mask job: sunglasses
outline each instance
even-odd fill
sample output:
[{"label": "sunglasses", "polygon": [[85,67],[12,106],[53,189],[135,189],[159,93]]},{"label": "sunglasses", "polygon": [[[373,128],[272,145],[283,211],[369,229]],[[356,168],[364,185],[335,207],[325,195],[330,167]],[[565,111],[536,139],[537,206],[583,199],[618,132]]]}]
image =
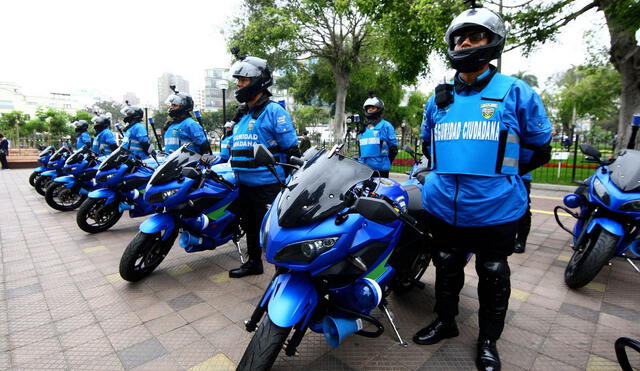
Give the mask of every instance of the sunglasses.
[{"label": "sunglasses", "polygon": [[452,37],[454,44],[459,45],[461,45],[467,38],[472,42],[478,42],[486,38],[488,38],[488,33],[484,31],[471,31],[458,35],[456,35]]}]

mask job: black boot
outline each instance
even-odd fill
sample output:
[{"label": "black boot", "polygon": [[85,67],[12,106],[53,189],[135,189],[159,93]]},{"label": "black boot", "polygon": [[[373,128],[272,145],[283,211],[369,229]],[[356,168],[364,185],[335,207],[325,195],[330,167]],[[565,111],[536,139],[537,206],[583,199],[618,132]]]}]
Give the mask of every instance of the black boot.
[{"label": "black boot", "polygon": [[445,322],[439,319],[436,319],[426,327],[420,330],[414,335],[413,340],[416,343],[422,345],[428,345],[435,344],[444,339],[458,336],[459,332],[455,321]]},{"label": "black boot", "polygon": [[497,371],[501,370],[501,364],[499,356],[496,345],[496,341],[485,339],[486,340],[479,339],[477,345],[477,350],[476,365],[479,370],[493,371]]},{"label": "black boot", "polygon": [[516,253],[524,253],[525,251],[525,243],[524,243],[517,241],[516,241],[514,249],[515,254]]},{"label": "black boot", "polygon": [[249,260],[240,267],[229,271],[229,277],[234,278],[239,278],[250,275],[258,275],[263,273],[263,266],[261,260]]}]

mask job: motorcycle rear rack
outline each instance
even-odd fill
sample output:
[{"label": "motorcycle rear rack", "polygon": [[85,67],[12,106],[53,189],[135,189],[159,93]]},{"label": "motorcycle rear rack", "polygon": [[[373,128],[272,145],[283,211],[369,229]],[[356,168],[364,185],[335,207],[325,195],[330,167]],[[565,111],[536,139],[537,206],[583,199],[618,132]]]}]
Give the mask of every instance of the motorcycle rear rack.
[{"label": "motorcycle rear rack", "polygon": [[580,216],[576,213],[569,209],[563,206],[559,205],[554,208],[554,209],[553,213],[556,221],[559,226],[564,230],[574,237],[578,237],[573,233],[573,231],[569,229],[561,222],[558,214],[558,210],[561,210],[567,213],[576,219],[580,219]]}]

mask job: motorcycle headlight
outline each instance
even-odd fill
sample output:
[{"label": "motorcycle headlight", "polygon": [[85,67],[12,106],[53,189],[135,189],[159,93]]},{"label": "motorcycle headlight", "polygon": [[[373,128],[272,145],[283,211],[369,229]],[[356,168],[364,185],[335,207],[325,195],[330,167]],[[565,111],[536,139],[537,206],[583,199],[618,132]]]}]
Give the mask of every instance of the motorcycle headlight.
[{"label": "motorcycle headlight", "polygon": [[110,173],[112,174],[102,175],[97,179],[98,182],[103,183],[108,182],[112,177],[116,175],[115,173]]},{"label": "motorcycle headlight", "polygon": [[276,262],[287,263],[299,263],[308,264],[320,255],[333,247],[339,238],[337,236],[328,238],[304,241],[291,244],[286,246],[276,253],[274,259]]},{"label": "motorcycle headlight", "polygon": [[625,211],[636,212],[640,212],[640,200],[635,200],[633,201],[629,201],[623,204],[620,208],[621,210]]},{"label": "motorcycle headlight", "polygon": [[172,189],[164,191],[161,192],[162,199],[165,200],[175,194],[179,191],[179,188],[175,188],[173,189]]},{"label": "motorcycle headlight", "polygon": [[593,182],[593,188],[596,195],[602,200],[604,204],[608,206],[610,203],[610,196],[607,191],[606,188],[598,178],[595,178]]}]

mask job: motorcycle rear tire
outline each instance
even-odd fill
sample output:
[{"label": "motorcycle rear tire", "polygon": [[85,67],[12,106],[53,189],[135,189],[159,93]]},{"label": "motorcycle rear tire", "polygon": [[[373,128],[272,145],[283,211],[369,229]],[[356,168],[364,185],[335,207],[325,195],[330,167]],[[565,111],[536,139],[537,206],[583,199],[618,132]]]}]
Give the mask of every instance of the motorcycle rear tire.
[{"label": "motorcycle rear tire", "polygon": [[[67,205],[60,203],[60,192],[68,191],[65,184],[56,182],[52,182],[47,188],[45,195],[45,199],[48,205],[54,209],[60,211],[69,211],[74,210],[80,206],[88,196],[82,195],[75,193],[74,192],[73,196],[77,196],[77,201],[74,202]],[[72,192],[69,189],[68,192]]]},{"label": "motorcycle rear tire", "polygon": [[[94,198],[88,198],[81,205],[76,216],[77,225],[82,230],[88,233],[99,233],[108,230],[118,222],[122,215],[118,208],[118,204],[115,202],[109,205],[103,205],[107,201],[102,198],[98,199]],[[98,208],[102,211],[111,211],[112,213],[104,223],[100,224],[89,224],[90,214],[95,213]]]},{"label": "motorcycle rear tire", "polygon": [[267,315],[255,333],[245,351],[236,370],[252,370],[262,371],[271,369],[291,330],[291,327],[280,327],[275,325]]},{"label": "motorcycle rear tire", "polygon": [[[162,235],[160,232],[150,234],[138,232],[134,238],[128,245],[122,255],[119,266],[119,273],[123,279],[131,282],[135,282],[139,281],[152,273],[155,268],[159,265],[166,256],[171,248],[177,236],[177,230],[163,242]],[[153,255],[149,256],[150,252]]]},{"label": "motorcycle rear tire", "polygon": [[582,249],[575,250],[565,270],[564,278],[567,286],[573,289],[577,289],[586,285],[593,280],[614,255],[616,249],[616,245],[619,237],[614,235],[603,229],[597,227],[585,240]]},{"label": "motorcycle rear tire", "polygon": [[39,173],[36,173],[35,171],[31,173],[29,177],[29,184],[33,187],[35,187],[35,182],[39,176]]},{"label": "motorcycle rear tire", "polygon": [[34,186],[35,190],[41,195],[45,197],[46,191],[52,180],[53,179],[47,176],[40,176],[35,181]]}]

